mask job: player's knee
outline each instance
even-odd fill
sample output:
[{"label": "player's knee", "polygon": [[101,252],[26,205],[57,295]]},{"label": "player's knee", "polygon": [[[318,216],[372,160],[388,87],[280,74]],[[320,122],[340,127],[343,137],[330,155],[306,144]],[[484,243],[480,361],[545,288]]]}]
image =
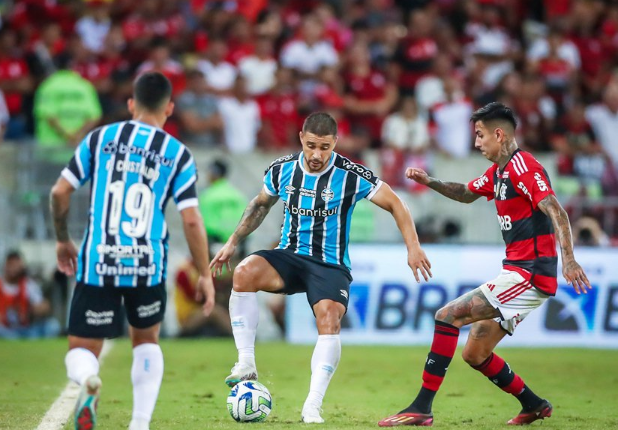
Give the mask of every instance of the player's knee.
[{"label": "player's knee", "polygon": [[248,265],[240,263],[234,270],[233,277],[233,290],[237,292],[250,292],[255,290],[252,284],[251,280],[255,281],[254,271]]},{"label": "player's knee", "polygon": [[330,306],[323,306],[317,314],[316,312],[316,321],[318,328],[319,334],[337,334],[340,332],[341,324],[340,309],[334,304]]},{"label": "player's knee", "polygon": [[481,364],[487,358],[485,352],[481,351],[471,348],[465,348],[462,352],[462,357],[465,362],[471,366],[477,366]]},{"label": "player's knee", "polygon": [[435,320],[438,321],[443,322],[447,322],[448,317],[450,312],[449,311],[449,306],[447,303],[447,305],[439,309],[435,314]]}]

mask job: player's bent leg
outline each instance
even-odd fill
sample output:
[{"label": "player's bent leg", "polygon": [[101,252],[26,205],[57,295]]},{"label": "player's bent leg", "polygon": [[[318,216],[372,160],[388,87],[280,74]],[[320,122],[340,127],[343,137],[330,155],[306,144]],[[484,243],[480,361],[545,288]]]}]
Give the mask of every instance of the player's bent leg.
[{"label": "player's bent leg", "polygon": [[484,362],[493,352],[498,343],[503,339],[507,332],[502,329],[499,323],[493,320],[484,320],[473,323],[465,346],[462,352],[462,357],[466,363],[473,367],[478,366]]},{"label": "player's bent leg", "polygon": [[133,346],[133,362],[131,372],[131,376],[133,387],[133,410],[131,422],[129,426],[129,430],[148,430],[150,421],[157,401],[164,370],[164,363],[162,351],[158,344],[160,328],[160,322],[150,327],[142,328],[130,327],[130,335]]},{"label": "player's bent leg", "polygon": [[235,268],[233,276],[233,290],[230,297],[229,308],[231,324],[236,346],[238,351],[238,360],[225,380],[226,384],[231,387],[244,380],[257,380],[258,376],[255,361],[255,341],[259,317],[258,304],[256,292],[261,291],[273,292],[283,289],[284,284],[280,275],[264,257],[252,255],[246,258]]},{"label": "player's bent leg", "polygon": [[67,376],[72,380],[81,386],[80,392],[75,406],[74,425],[76,430],[90,430],[95,428],[96,424],[96,413],[102,382],[98,375],[99,371],[99,363],[97,358],[100,354],[103,344],[103,339],[93,339],[74,336],[69,336],[69,351],[65,358],[65,362],[67,370]]},{"label": "player's bent leg", "polygon": [[454,300],[438,311],[435,316],[435,325],[434,336],[429,354],[426,360],[422,377],[423,382],[420,390],[413,402],[406,408],[396,414],[382,420],[377,424],[382,427],[403,425],[422,426],[429,426],[433,424],[432,403],[444,379],[448,368],[456,350],[460,327],[476,321],[488,319],[499,315],[498,311],[491,306],[481,291],[478,288]]},{"label": "player's bent leg", "polygon": [[325,419],[321,418],[321,408],[326,391],[338,365],[341,356],[340,329],[341,320],[346,311],[345,306],[341,303],[325,299],[318,302],[313,306],[319,334],[311,362],[311,371],[312,371],[309,394],[304,404],[301,414],[302,421],[306,423],[323,423]]}]

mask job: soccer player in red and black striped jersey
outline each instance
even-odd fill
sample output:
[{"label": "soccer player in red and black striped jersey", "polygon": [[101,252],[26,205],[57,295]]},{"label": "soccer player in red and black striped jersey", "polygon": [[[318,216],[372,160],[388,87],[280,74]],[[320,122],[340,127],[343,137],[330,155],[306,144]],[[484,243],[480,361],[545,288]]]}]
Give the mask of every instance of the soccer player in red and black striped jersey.
[{"label": "soccer player in red and black striped jersey", "polygon": [[499,223],[506,246],[506,258],[499,276],[449,303],[436,313],[434,340],[425,365],[421,390],[410,406],[402,411],[379,422],[380,427],[403,425],[429,426],[433,423],[432,402],[443,380],[456,348],[460,327],[473,324],[463,352],[464,360],[504,391],[515,396],[520,402],[523,410],[507,423],[513,425],[526,424],[551,416],[552,406],[548,401],[537,396],[511,368],[504,360],[492,351],[506,334],[512,335],[517,325],[531,312],[556,293],[557,285],[557,263],[556,238],[562,251],[563,275],[578,293],[586,293],[591,286],[582,268],[574,259],[572,237],[568,217],[555,196],[545,169],[530,153],[520,150],[515,140],[516,119],[511,109],[500,103],[493,102],[474,112],[471,118],[475,128],[475,146],[488,159],[494,163],[483,175],[467,184],[444,182],[430,177],[422,169],[410,168],[405,172],[408,178],[431,188],[450,199],[469,204],[482,196],[495,201]]}]

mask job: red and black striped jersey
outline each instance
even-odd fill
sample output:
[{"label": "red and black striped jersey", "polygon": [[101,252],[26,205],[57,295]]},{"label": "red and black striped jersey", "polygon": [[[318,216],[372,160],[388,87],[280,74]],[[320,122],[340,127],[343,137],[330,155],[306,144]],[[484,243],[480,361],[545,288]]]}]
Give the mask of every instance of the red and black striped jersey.
[{"label": "red and black striped jersey", "polygon": [[540,163],[528,152],[516,150],[502,172],[495,163],[480,177],[468,183],[468,188],[474,193],[484,196],[489,200],[495,199],[499,224],[506,247],[506,258],[502,261],[505,269],[517,271],[533,285],[547,294],[554,295],[557,288],[557,255],[555,235],[551,219],[538,208],[538,203],[550,194],[555,195],[546,171]]}]

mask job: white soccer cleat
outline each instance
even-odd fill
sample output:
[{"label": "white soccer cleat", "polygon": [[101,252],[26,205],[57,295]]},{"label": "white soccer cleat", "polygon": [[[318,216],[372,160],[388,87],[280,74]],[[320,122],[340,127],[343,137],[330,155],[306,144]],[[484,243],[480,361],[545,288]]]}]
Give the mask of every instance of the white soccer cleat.
[{"label": "white soccer cleat", "polygon": [[322,412],[321,408],[311,404],[304,404],[301,414],[302,422],[306,423],[315,424],[320,424],[325,422],[321,416],[321,412]]},{"label": "white soccer cleat", "polygon": [[88,377],[82,386],[80,392],[75,409],[75,419],[74,424],[76,430],[91,430],[95,428],[97,420],[96,419],[96,411],[98,403],[100,391],[102,384],[101,380],[97,375],[93,375]]},{"label": "white soccer cleat", "polygon": [[258,374],[255,366],[253,366],[237,362],[231,370],[231,374],[226,377],[225,382],[229,387],[233,387],[240,382],[248,380],[253,380],[257,381],[258,377]]},{"label": "white soccer cleat", "polygon": [[149,430],[149,422],[144,420],[138,419],[132,419],[129,426],[129,430]]}]

